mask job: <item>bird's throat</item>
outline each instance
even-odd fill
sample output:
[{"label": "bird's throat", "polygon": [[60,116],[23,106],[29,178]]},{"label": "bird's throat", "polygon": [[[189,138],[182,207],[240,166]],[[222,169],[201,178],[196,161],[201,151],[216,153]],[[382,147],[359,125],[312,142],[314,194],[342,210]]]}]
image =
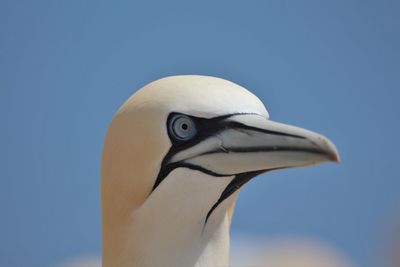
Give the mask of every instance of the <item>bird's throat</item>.
[{"label": "bird's throat", "polygon": [[[227,185],[232,181],[233,177],[214,177],[201,172],[183,168],[178,168],[171,173],[149,197],[125,222],[120,222],[120,226],[113,226],[109,231],[108,236],[114,235],[113,244],[109,249],[117,248],[118,250],[108,253],[104,251],[103,255],[109,255],[109,259],[103,259],[104,267],[108,267],[107,262],[113,263],[114,267],[124,267],[145,266],[157,267],[224,266],[228,266],[229,260],[229,243],[230,209],[236,198],[235,193],[218,206],[205,224],[205,219],[210,209],[220,197]],[[108,244],[104,244],[105,250]]]}]

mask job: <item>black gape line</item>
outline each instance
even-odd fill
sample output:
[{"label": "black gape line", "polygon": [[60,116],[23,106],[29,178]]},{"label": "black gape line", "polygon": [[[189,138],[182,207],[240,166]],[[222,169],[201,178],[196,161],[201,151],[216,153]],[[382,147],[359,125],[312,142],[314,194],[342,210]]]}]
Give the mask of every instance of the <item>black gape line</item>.
[{"label": "black gape line", "polygon": [[[176,168],[187,168],[199,171],[212,176],[219,177],[225,177],[234,176],[233,180],[227,186],[219,198],[211,208],[207,214],[205,221],[206,224],[211,214],[218,206],[221,203],[235,192],[251,179],[260,174],[270,170],[262,170],[236,174],[222,174],[216,173],[203,167],[185,162],[185,160],[171,163],[170,160],[174,155],[180,152],[198,144],[208,138],[226,129],[236,129],[249,130],[276,135],[286,136],[303,139],[304,137],[296,135],[261,129],[243,124],[239,122],[226,120],[228,118],[237,115],[258,115],[254,113],[237,113],[220,116],[212,118],[204,118],[192,116],[175,112],[169,114],[167,121],[168,136],[173,144],[165,156],[162,161],[160,170],[152,190],[152,193],[168,175]],[[183,140],[175,138],[171,130],[170,124],[172,119],[178,115],[186,116],[191,119],[195,124],[197,132],[191,139]],[[240,148],[225,150],[224,146],[219,148],[219,150],[211,151],[204,154],[209,154],[221,152],[227,153],[232,152],[243,152],[272,151],[276,151],[277,148],[265,146],[266,147],[254,148]],[[294,148],[288,147],[284,147],[278,150],[293,150]],[[318,153],[318,151],[307,151],[313,153]]]}]

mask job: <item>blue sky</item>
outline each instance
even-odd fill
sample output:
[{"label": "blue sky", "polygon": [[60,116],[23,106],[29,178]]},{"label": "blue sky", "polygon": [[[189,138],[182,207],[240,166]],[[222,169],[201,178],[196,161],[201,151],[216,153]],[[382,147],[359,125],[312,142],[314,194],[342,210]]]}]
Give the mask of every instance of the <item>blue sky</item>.
[{"label": "blue sky", "polygon": [[272,119],[301,126],[323,133],[333,140],[341,153],[342,165],[322,165],[314,168],[286,170],[262,176],[248,184],[240,195],[232,228],[233,233],[262,236],[266,238],[282,235],[298,235],[320,239],[339,249],[361,266],[371,266],[379,253],[389,228],[400,215],[400,178],[398,173],[399,127],[400,19],[398,13],[400,6],[397,1],[275,1],[172,1],[137,3],[130,1],[0,1],[0,118],[2,123],[0,134],[0,266],[49,266],[77,255],[101,253],[101,235],[99,193],[99,161],[106,129],[114,113],[126,98],[146,83],[164,76],[178,74],[200,74],[218,76],[239,83],[259,96],[269,110]]}]

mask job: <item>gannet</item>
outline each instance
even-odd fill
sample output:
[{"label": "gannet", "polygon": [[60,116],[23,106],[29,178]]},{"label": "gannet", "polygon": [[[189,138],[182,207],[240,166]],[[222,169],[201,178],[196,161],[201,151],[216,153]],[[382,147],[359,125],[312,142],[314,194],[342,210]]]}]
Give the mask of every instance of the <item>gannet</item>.
[{"label": "gannet", "polygon": [[182,75],[163,78],[146,85],[131,96],[116,113],[106,134],[102,158],[102,165],[103,257],[103,267],[162,267],[229,266],[229,239],[230,225],[234,207],[240,188],[255,176],[273,170],[311,165],[324,162],[339,161],[338,153],[333,143],[322,135],[296,127],[272,121],[264,105],[254,94],[234,83],[220,78],[194,75]]}]

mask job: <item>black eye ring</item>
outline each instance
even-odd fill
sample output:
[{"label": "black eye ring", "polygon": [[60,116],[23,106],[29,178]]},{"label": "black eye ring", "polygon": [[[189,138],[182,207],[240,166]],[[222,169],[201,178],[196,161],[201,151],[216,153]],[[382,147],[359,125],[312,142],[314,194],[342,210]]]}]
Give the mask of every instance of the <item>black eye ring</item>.
[{"label": "black eye ring", "polygon": [[175,114],[171,119],[169,123],[169,131],[171,136],[175,139],[180,141],[184,141],[192,139],[196,134],[197,133],[197,129],[195,124],[193,120],[189,117],[185,115],[181,114]]}]

